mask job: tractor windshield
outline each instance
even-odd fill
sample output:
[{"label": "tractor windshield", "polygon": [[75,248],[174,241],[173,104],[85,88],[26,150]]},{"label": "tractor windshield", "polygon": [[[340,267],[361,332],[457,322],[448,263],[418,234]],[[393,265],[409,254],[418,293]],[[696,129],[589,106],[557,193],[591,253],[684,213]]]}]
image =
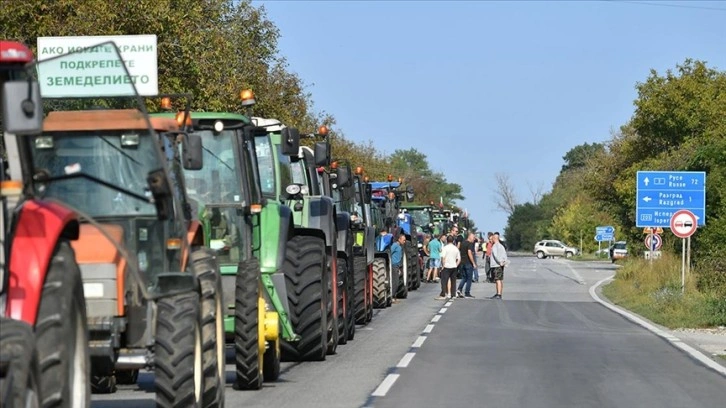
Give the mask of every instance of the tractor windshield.
[{"label": "tractor windshield", "polygon": [[415,210],[409,211],[414,221],[417,226],[427,226],[431,222],[430,215],[429,211],[421,209],[422,210]]},{"label": "tractor windshield", "polygon": [[153,139],[147,136],[140,136],[138,131],[79,131],[51,132],[37,137],[30,143],[32,154],[32,163],[37,192],[45,197],[56,198],[92,216],[156,215],[155,205],[118,190],[124,190],[143,196],[150,197],[146,179],[149,172],[159,167]]},{"label": "tractor windshield", "polygon": [[240,182],[236,164],[238,160],[235,156],[240,153],[235,151],[233,141],[235,130],[225,130],[218,133],[207,130],[195,132],[201,135],[203,142],[203,160],[204,166],[199,170],[185,170],[187,189],[190,197],[205,205],[212,204],[238,204],[245,205]]}]

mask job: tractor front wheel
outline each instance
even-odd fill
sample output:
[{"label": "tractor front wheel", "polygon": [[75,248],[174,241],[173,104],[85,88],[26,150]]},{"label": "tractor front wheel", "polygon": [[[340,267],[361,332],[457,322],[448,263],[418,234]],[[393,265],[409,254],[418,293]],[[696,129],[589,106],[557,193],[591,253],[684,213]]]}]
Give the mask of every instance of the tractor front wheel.
[{"label": "tractor front wheel", "polygon": [[39,407],[42,399],[40,387],[40,378],[38,358],[33,330],[29,325],[21,321],[4,318],[0,318],[0,360],[8,365],[5,376],[0,376],[0,390],[8,393],[0,399],[12,407]]},{"label": "tractor front wheel", "polygon": [[89,377],[90,363],[88,351],[88,332],[84,294],[80,270],[75,260],[75,255],[70,245],[66,242],[60,242],[57,247],[44,282],[35,328],[37,348],[41,372],[41,382],[43,389],[43,407],[65,406],[69,407],[90,407],[90,382]]},{"label": "tractor front wheel", "polygon": [[195,274],[199,282],[201,306],[201,339],[203,356],[202,360],[204,381],[203,386],[203,407],[219,407],[224,405],[225,369],[225,338],[223,317],[221,276],[215,256],[209,249],[204,248],[192,252],[191,259]]},{"label": "tractor front wheel", "polygon": [[157,301],[157,311],[154,364],[155,374],[156,406],[162,408],[201,407],[204,383],[203,374],[203,364],[202,337],[200,323],[200,298],[196,292],[191,292],[165,297]]},{"label": "tractor front wheel", "polygon": [[260,271],[259,262],[255,257],[243,263],[242,271],[236,276],[235,317],[235,334],[236,388],[244,390],[256,390],[262,388],[264,359],[260,352],[259,325],[264,323],[259,321]]},{"label": "tractor front wheel", "polygon": [[387,307],[388,294],[387,271],[386,261],[381,258],[375,258],[373,262],[373,307],[381,309]]}]

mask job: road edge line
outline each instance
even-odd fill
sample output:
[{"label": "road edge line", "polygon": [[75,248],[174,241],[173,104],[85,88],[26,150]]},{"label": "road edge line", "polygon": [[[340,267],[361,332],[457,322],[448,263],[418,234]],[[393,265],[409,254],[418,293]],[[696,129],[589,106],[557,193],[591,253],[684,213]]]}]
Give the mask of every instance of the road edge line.
[{"label": "road edge line", "polygon": [[592,298],[605,307],[619,314],[664,339],[672,345],[686,353],[709,368],[726,377],[726,367],[720,364],[693,347],[687,344],[679,338],[657,327],[653,324],[638,316],[633,313],[612,304],[603,300],[597,295],[596,290],[602,284],[613,279],[615,275],[612,275],[597,282],[589,288],[589,292]]}]

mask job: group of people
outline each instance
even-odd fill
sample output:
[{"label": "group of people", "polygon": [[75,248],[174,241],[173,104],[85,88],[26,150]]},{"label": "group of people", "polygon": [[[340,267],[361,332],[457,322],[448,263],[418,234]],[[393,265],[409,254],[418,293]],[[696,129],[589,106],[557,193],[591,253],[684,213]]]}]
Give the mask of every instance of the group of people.
[{"label": "group of people", "polygon": [[[495,299],[502,299],[504,269],[509,263],[506,250],[500,241],[499,233],[488,232],[486,240],[478,240],[474,232],[470,232],[465,236],[459,234],[459,228],[455,225],[448,234],[444,234],[439,237],[426,236],[423,245],[424,256],[428,258],[426,275],[424,281],[429,283],[440,282],[441,290],[437,300],[446,300],[454,297],[463,298],[474,298],[470,291],[473,282],[479,282],[479,273],[477,259],[477,252],[482,252],[481,258],[484,262],[484,268],[487,274],[487,282],[495,283],[496,293],[490,298]],[[456,282],[458,276],[462,277],[457,287]]]}]

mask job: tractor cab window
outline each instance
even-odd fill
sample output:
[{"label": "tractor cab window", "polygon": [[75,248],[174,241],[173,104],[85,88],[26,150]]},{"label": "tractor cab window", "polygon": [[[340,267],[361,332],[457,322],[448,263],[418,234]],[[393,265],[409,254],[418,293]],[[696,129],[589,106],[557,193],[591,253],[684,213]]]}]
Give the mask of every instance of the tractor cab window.
[{"label": "tractor cab window", "polygon": [[276,193],[275,182],[275,170],[274,159],[272,155],[272,148],[269,136],[265,135],[266,136],[257,136],[255,139],[256,150],[255,148],[259,170],[262,195],[269,197],[274,197]]},{"label": "tractor cab window", "polygon": [[124,190],[143,196],[151,197],[146,179],[149,172],[160,167],[154,139],[138,129],[129,131],[85,132],[52,132],[28,140],[31,148],[36,193],[42,196],[55,198],[94,217],[103,216],[156,216],[155,205],[128,194]]}]

